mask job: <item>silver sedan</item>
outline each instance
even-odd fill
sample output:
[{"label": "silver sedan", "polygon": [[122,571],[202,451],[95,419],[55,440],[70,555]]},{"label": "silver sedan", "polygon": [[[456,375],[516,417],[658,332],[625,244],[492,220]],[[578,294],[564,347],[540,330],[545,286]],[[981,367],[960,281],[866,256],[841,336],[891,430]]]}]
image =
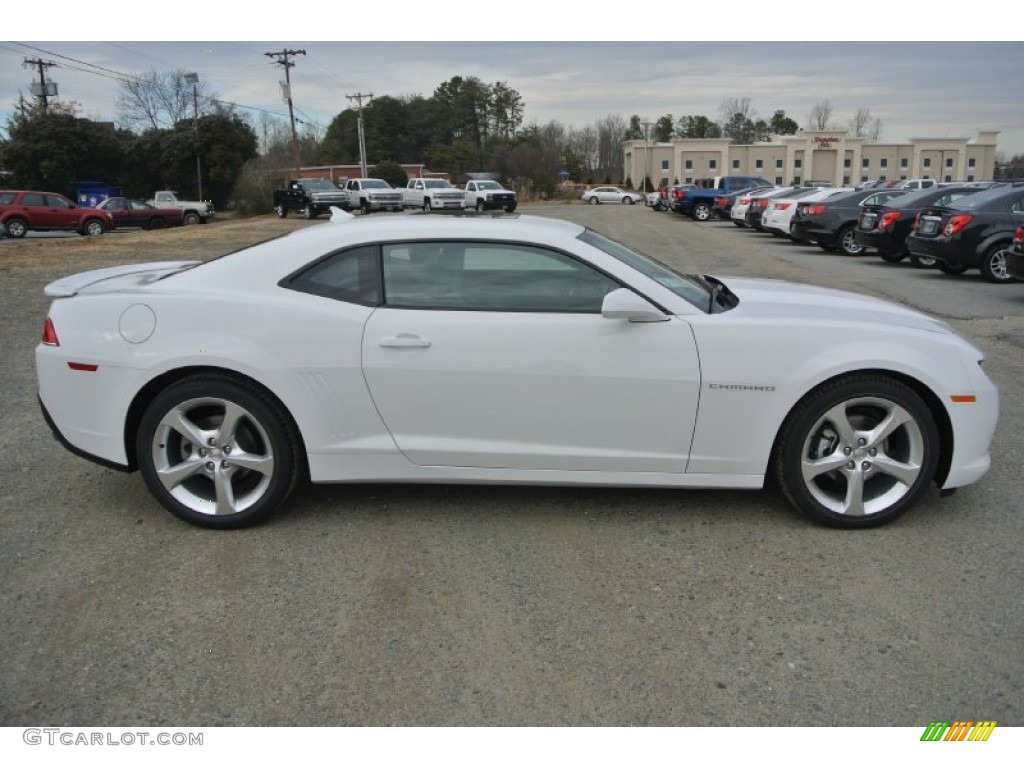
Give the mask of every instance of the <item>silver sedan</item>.
[{"label": "silver sedan", "polygon": [[617,187],[607,186],[598,186],[583,192],[582,199],[590,204],[595,205],[602,203],[619,203],[631,205],[643,201],[643,196],[638,193],[626,191]]}]

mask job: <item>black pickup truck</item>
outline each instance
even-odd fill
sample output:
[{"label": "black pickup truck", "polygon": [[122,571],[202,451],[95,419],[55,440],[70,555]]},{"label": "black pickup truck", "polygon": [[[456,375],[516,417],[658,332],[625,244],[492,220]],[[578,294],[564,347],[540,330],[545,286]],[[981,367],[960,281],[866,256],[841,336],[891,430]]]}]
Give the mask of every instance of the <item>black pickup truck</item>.
[{"label": "black pickup truck", "polygon": [[289,211],[300,212],[306,219],[313,219],[323,213],[327,213],[333,205],[344,210],[348,210],[348,197],[345,191],[327,179],[296,179],[288,182],[288,188],[273,191],[274,211],[278,217],[285,218]]}]

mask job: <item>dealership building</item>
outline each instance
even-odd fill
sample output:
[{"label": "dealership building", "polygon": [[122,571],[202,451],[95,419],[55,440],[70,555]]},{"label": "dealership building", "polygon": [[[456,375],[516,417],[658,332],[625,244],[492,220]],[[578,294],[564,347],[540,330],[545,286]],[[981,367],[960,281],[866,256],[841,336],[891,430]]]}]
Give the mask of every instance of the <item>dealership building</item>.
[{"label": "dealership building", "polygon": [[800,131],[794,135],[775,136],[771,141],[745,145],[731,144],[729,139],[674,139],[669,142],[648,142],[643,139],[624,141],[624,175],[639,189],[645,176],[657,187],[678,183],[694,183],[717,176],[738,175],[762,177],[777,184],[801,184],[814,181],[827,182],[835,186],[852,186],[864,181],[879,179],[931,178],[941,181],[979,181],[993,179],[998,131],[979,132],[975,141],[964,138],[915,138],[906,143],[879,143],[849,135],[846,130]]}]

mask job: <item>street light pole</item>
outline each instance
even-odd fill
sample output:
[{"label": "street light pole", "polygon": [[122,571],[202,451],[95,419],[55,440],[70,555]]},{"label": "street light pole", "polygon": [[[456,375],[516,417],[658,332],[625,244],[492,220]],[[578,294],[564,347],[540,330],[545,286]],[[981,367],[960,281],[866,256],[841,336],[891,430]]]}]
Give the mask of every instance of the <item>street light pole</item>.
[{"label": "street light pole", "polygon": [[646,187],[646,182],[649,175],[650,158],[649,145],[649,136],[650,128],[653,123],[648,120],[646,120],[641,123],[644,129],[645,150],[644,157],[644,177],[642,183],[642,191],[644,195],[645,201],[647,192]]},{"label": "street light pole", "polygon": [[198,196],[197,200],[202,201],[201,164],[199,144],[198,123],[198,98],[197,85],[199,81],[197,73],[186,73],[184,76],[185,81],[193,86],[194,106],[194,130],[196,161],[197,185]]}]

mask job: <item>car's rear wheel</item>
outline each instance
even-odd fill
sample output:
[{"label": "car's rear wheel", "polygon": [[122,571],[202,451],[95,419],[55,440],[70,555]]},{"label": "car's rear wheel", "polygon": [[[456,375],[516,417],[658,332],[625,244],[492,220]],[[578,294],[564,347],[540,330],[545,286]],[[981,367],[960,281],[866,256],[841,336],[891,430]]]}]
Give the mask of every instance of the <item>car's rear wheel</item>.
[{"label": "car's rear wheel", "polygon": [[918,268],[925,269],[930,269],[936,267],[939,263],[935,258],[912,253],[909,255],[909,260],[912,265]]},{"label": "car's rear wheel", "polygon": [[279,204],[274,207],[274,211],[276,215],[280,218],[286,218],[288,214],[288,209],[283,205]]},{"label": "car's rear wheel", "polygon": [[705,203],[698,203],[693,207],[692,216],[695,220],[702,221],[708,221],[711,217],[711,207]]},{"label": "car's rear wheel", "polygon": [[904,259],[905,255],[902,251],[891,252],[885,251],[879,251],[879,255],[882,260],[891,263],[899,263]]},{"label": "car's rear wheel", "polygon": [[837,234],[837,246],[840,253],[847,256],[857,256],[862,255],[865,251],[865,247],[857,243],[855,239],[855,228],[851,223],[841,228]]},{"label": "car's rear wheel", "polygon": [[215,375],[196,375],[171,385],[150,402],[142,418],[136,440],[137,463],[151,492],[169,511],[187,522],[207,528],[236,528],[258,523],[274,513],[296,486],[301,463],[295,430],[280,405],[264,391],[238,378]]},{"label": "car's rear wheel", "polygon": [[939,263],[937,268],[945,274],[952,275],[961,275],[967,271],[968,267],[964,265],[954,265]]},{"label": "car's rear wheel", "polygon": [[7,221],[5,226],[8,236],[15,238],[23,238],[28,230],[26,222],[19,218],[12,218]]},{"label": "car's rear wheel", "polygon": [[149,220],[147,225],[147,229],[162,229],[168,226],[166,219],[159,217],[155,217]]},{"label": "car's rear wheel", "polygon": [[782,492],[797,508],[821,522],[837,527],[862,528],[887,523],[902,514],[920,498],[936,473],[941,438],[934,417],[922,397],[905,384],[882,375],[860,374],[846,376],[823,384],[804,397],[788,416],[778,436],[774,458],[775,478]]},{"label": "car's rear wheel", "polygon": [[996,244],[986,253],[979,267],[982,277],[987,281],[993,283],[1008,283],[1015,282],[1015,278],[1010,275],[1007,269],[1007,255],[1009,251],[1009,244]]}]

